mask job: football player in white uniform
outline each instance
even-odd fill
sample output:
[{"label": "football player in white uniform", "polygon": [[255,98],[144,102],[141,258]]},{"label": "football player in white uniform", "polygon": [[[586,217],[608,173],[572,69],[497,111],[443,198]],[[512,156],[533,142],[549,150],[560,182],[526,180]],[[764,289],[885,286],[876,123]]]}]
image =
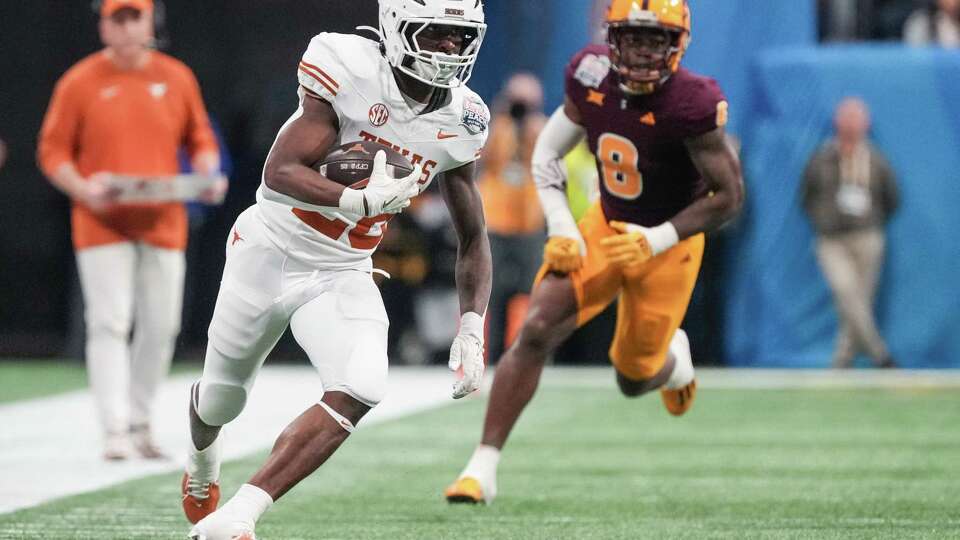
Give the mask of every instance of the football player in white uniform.
[{"label": "football player in white uniform", "polygon": [[[182,487],[184,511],[194,525],[189,538],[204,540],[253,538],[254,524],[263,512],[278,498],[324,463],[349,435],[358,421],[385,396],[387,371],[387,319],[380,294],[371,277],[371,258],[390,219],[442,172],[440,188],[459,237],[457,280],[462,317],[450,354],[450,369],[463,368],[463,377],[454,382],[453,397],[458,399],[477,389],[483,373],[483,321],[491,286],[491,261],[480,196],[474,180],[476,159],[487,137],[488,108],[466,85],[486,30],[481,0],[379,0],[380,42],[347,34],[321,34],[312,39],[299,66],[299,108],[281,129],[267,159],[256,204],[240,215],[227,241],[227,259],[209,337],[203,376],[193,387],[190,406],[191,444]],[[288,325],[322,377],[323,398],[291,423],[279,437],[265,465],[219,510],[220,429],[240,414],[261,364]],[[388,178],[383,152],[377,154],[369,184],[362,191],[343,187],[310,168],[334,146],[358,140],[377,141],[406,155],[416,167],[406,179]]]}]

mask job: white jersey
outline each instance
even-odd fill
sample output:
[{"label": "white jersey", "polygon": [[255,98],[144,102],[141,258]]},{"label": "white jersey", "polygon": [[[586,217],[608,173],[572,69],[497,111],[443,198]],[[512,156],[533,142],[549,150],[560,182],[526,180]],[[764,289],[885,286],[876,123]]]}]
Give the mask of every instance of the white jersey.
[{"label": "white jersey", "polygon": [[[307,91],[331,103],[339,119],[338,145],[356,141],[377,141],[402,153],[416,165],[423,164],[422,192],[438,174],[475,161],[488,136],[489,111],[479,96],[464,86],[449,90],[451,99],[448,105],[427,114],[419,115],[412,110],[398,88],[391,67],[380,51],[379,43],[356,35],[323,33],[313,38],[300,63],[298,75],[301,105]],[[336,269],[356,268],[367,269],[371,267],[370,257],[379,243],[390,217],[386,215],[370,218],[343,212],[337,208],[306,210],[266,199],[263,192],[270,189],[262,182],[257,194],[257,201],[271,240],[292,257],[318,267]],[[302,115],[302,104],[287,123]]]}]

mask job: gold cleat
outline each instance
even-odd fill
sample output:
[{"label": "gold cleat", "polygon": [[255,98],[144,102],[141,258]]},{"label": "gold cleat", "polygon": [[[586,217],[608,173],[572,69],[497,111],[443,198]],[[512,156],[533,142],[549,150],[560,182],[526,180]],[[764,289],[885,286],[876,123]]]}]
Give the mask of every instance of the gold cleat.
[{"label": "gold cleat", "polygon": [[661,395],[665,407],[673,416],[680,416],[686,413],[692,407],[696,394],[696,380],[694,379],[688,385],[676,390],[672,390],[661,388]]},{"label": "gold cleat", "polygon": [[468,503],[472,504],[485,503],[481,486],[479,481],[471,477],[461,477],[446,489],[444,494],[449,503]]}]

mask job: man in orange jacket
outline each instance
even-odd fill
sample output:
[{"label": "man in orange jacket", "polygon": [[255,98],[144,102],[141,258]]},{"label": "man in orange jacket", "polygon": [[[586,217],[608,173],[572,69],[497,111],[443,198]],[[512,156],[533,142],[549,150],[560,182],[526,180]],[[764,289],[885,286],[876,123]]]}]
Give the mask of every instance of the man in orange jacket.
[{"label": "man in orange jacket", "polygon": [[[100,35],[105,48],[79,61],[58,80],[40,133],[38,161],[48,180],[72,199],[72,233],[85,306],[86,354],[89,378],[105,434],[105,459],[125,459],[135,451],[145,458],[163,458],[150,433],[150,408],[158,386],[168,370],[180,325],[187,236],[187,215],[182,202],[118,204],[116,190],[110,187],[114,174],[148,178],[169,177],[178,174],[177,149],[187,147],[195,173],[218,176],[219,153],[196,79],[188,66],[153,49],[153,0],[104,0],[100,8]],[[226,192],[226,179],[220,178],[201,197],[204,202],[218,203]],[[132,326],[134,331],[131,347],[128,338]]]}]

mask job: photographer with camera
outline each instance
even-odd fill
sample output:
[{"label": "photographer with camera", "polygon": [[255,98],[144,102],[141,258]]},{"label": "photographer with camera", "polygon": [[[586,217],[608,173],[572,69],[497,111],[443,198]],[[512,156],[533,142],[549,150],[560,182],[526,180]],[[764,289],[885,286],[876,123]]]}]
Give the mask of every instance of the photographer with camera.
[{"label": "photographer with camera", "polygon": [[481,162],[482,171],[480,189],[483,198],[488,232],[493,258],[493,285],[487,318],[489,322],[488,359],[494,362],[503,353],[507,334],[509,304],[512,298],[528,293],[541,263],[544,234],[543,216],[530,168],[534,145],[547,119],[543,112],[543,90],[540,82],[533,74],[517,73],[510,78],[496,99],[490,137]]}]

